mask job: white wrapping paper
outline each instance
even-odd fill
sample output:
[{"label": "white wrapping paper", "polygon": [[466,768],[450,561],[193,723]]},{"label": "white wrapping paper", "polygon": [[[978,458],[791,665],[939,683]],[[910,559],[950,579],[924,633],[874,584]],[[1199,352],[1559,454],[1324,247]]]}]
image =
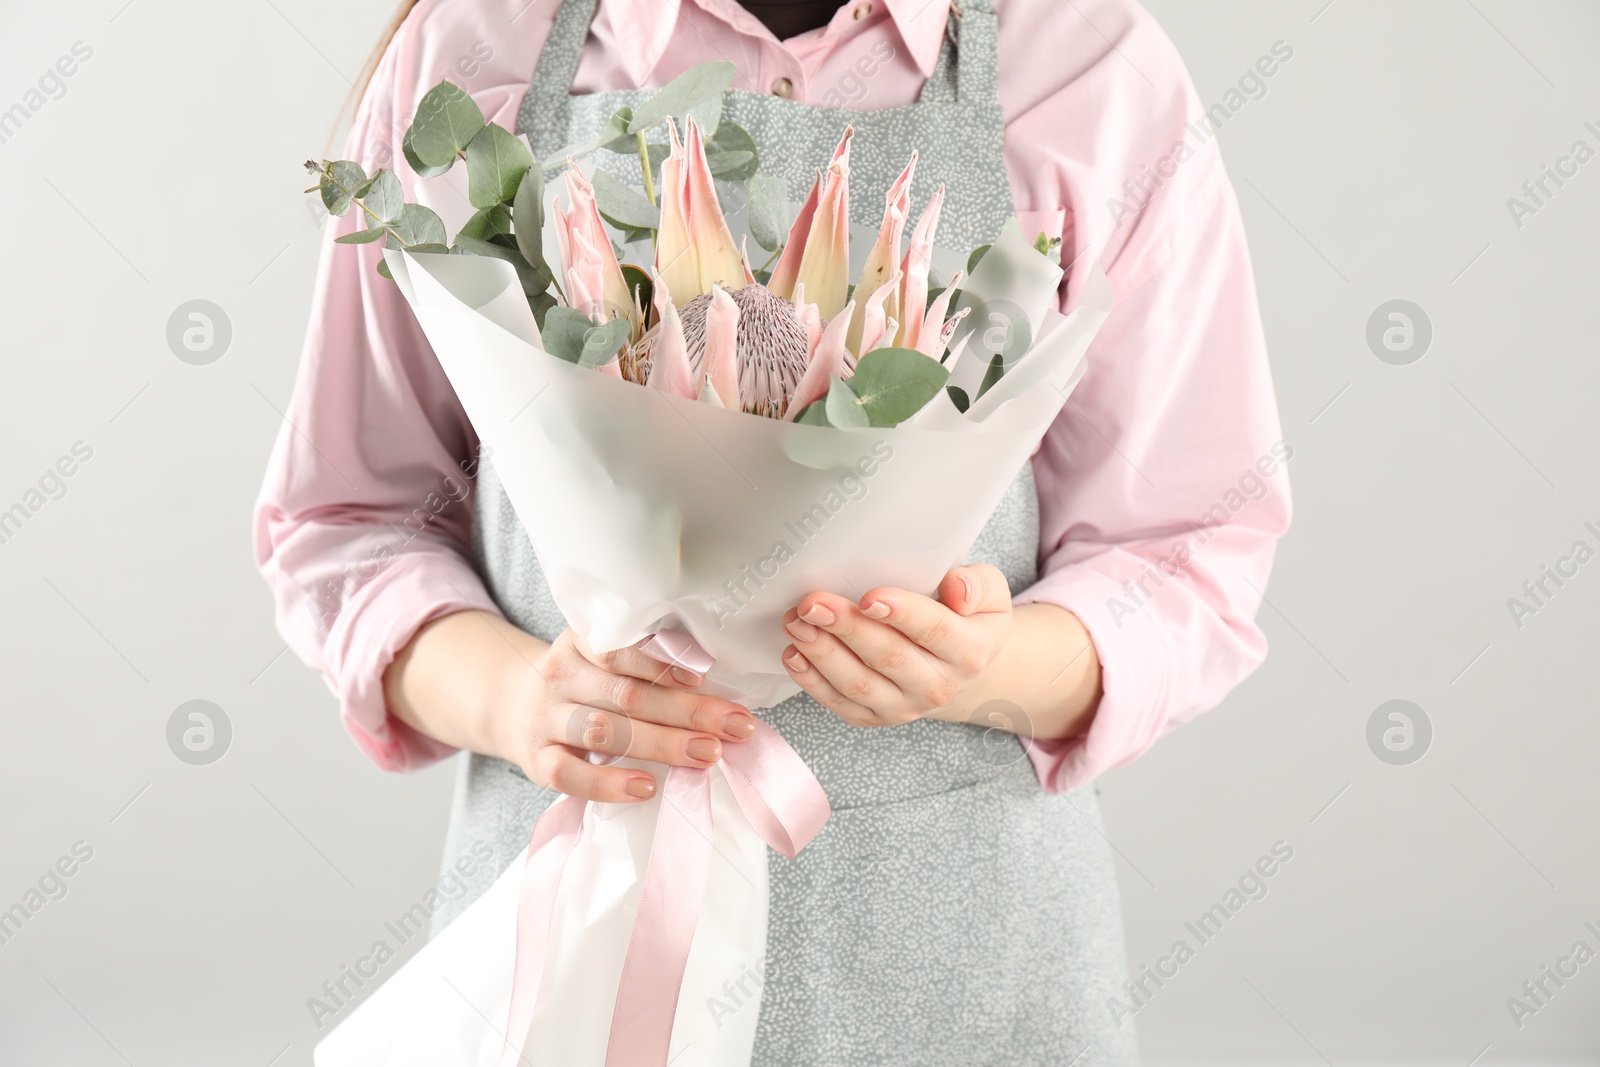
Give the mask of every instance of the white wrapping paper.
[{"label": "white wrapping paper", "polygon": [[[493,886],[361,1004],[314,1049],[314,1067],[492,1067],[500,1063],[512,982],[519,885],[526,855],[519,856]],[[547,962],[528,1043],[512,1043],[531,1067],[598,1067],[603,1063],[617,986],[661,800],[659,796],[636,804],[589,804],[580,840],[567,864],[557,896]],[[768,894],[767,846],[743,816],[719,769],[712,769],[711,790],[714,836],[713,860],[674,1021],[671,1057],[672,1067],[747,1067],[754,1043],[766,941]],[[620,760],[618,766],[645,766],[636,761]]]}]

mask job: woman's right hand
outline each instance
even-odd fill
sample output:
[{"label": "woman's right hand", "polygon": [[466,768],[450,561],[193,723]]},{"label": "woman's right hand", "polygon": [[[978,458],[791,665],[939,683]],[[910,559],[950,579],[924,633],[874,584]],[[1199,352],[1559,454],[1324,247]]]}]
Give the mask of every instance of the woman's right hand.
[{"label": "woman's right hand", "polygon": [[674,766],[708,768],[721,758],[723,744],[747,741],[757,727],[748,709],[729,701],[693,692],[704,680],[690,671],[658,662],[635,647],[597,654],[570,628],[549,646],[498,617],[480,612],[461,612],[433,621],[418,632],[385,672],[385,692],[394,715],[436,740],[513,761],[534,783],[582,798],[610,802],[637,802],[653,796],[658,784],[647,770],[590,763],[586,753],[594,752]]}]

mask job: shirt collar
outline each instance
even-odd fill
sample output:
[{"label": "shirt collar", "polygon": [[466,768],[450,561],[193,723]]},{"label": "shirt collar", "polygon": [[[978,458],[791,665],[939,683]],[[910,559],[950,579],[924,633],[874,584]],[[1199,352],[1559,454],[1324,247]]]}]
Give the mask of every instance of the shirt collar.
[{"label": "shirt collar", "polygon": [[[634,0],[622,6],[628,9],[612,23],[616,39],[624,52],[623,59],[636,83],[643,84],[660,61],[671,40],[683,4],[693,0]],[[941,50],[951,5],[949,0],[879,0],[888,11],[911,55],[924,77],[931,75]]]}]

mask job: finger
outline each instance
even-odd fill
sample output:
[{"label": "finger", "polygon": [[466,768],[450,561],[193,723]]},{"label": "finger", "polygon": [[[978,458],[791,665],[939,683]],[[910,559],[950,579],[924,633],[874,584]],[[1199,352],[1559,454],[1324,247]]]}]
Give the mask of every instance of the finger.
[{"label": "finger", "polygon": [[843,696],[856,703],[880,712],[898,712],[904,708],[904,696],[895,684],[869,667],[841,640],[825,630],[817,629],[815,639],[808,641],[796,639],[795,646],[804,658]]},{"label": "finger", "polygon": [[[854,604],[839,597],[818,597],[810,605],[806,617],[786,619],[785,629],[799,644],[811,640],[824,631],[837,637],[870,669],[885,677],[899,689],[903,700],[914,696],[938,707],[953,697],[954,684],[946,672],[948,666],[896,628],[868,617]],[[955,619],[952,613],[927,598],[915,597],[933,610]],[[818,620],[821,625],[809,623],[806,619]]]},{"label": "finger", "polygon": [[990,564],[972,564],[954,568],[942,580],[938,590],[940,602],[959,615],[968,616],[988,612],[1007,612],[1011,610],[1011,595],[1009,586],[1003,574]]},{"label": "finger", "polygon": [[587,669],[580,668],[578,677],[560,679],[562,699],[622,714],[631,718],[681,730],[699,731],[732,742],[748,740],[756,731],[755,720],[746,708],[727,700],[699,693],[654,684],[636,676],[610,673],[591,664]]},{"label": "finger", "polygon": [[620,757],[629,757],[674,766],[706,768],[716,763],[722,756],[722,742],[715,736],[666,727],[592,706],[569,704],[552,708],[549,734],[558,737],[571,747]]},{"label": "finger", "polygon": [[609,673],[633,677],[659,685],[693,689],[704,683],[704,676],[687,668],[665,663],[648,655],[635,645],[608,652],[596,652],[575,634],[575,643],[585,658]]},{"label": "finger", "polygon": [[884,721],[871,709],[844,696],[791,644],[783,654],[782,661],[791,677],[814,699],[845,722],[858,726],[868,727],[885,725]]},{"label": "finger", "polygon": [[650,798],[656,791],[656,780],[647,772],[638,769],[596,765],[568,746],[553,743],[542,746],[535,754],[526,770],[528,776],[535,784],[586,800],[620,803],[636,803]]}]

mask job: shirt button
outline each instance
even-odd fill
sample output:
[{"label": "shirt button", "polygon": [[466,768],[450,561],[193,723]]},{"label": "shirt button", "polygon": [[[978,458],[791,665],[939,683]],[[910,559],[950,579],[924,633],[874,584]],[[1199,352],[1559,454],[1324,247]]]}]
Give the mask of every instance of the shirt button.
[{"label": "shirt button", "polygon": [[863,2],[857,5],[853,11],[853,18],[858,21],[868,18],[872,13],[874,5],[870,2]]},{"label": "shirt button", "polygon": [[771,91],[774,95],[785,98],[791,97],[793,92],[793,83],[788,77],[779,77],[772,85]]}]

